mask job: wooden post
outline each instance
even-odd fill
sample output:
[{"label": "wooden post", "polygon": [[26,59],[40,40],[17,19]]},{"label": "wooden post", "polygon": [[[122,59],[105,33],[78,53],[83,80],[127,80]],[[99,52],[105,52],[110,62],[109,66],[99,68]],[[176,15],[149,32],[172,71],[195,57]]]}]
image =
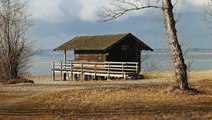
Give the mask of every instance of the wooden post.
[{"label": "wooden post", "polygon": [[73,68],[73,61],[71,61],[71,80],[74,81]]},{"label": "wooden post", "polygon": [[66,65],[67,57],[67,53],[65,49],[64,52],[64,61],[65,69],[64,67],[65,71],[65,72],[63,76],[64,81],[66,81]]},{"label": "wooden post", "polygon": [[63,77],[62,78],[63,74],[62,76],[62,70],[63,66],[62,68],[63,65],[61,61],[61,70],[60,68],[61,74],[61,82]]},{"label": "wooden post", "polygon": [[139,66],[138,65],[140,64],[136,63],[136,73],[139,74],[139,69],[138,71]]},{"label": "wooden post", "polygon": [[68,61],[67,60],[67,53],[65,49],[64,51],[64,62]]},{"label": "wooden post", "polygon": [[55,62],[53,62],[53,70],[52,68],[53,74],[53,81],[55,81]]},{"label": "wooden post", "polygon": [[94,76],[94,80],[96,80],[96,76],[97,68],[97,63],[95,63],[95,71]]},{"label": "wooden post", "polygon": [[84,78],[82,77],[84,77],[83,74],[83,62],[81,62],[81,80],[82,82]]},{"label": "wooden post", "polygon": [[122,63],[122,73],[123,79],[125,79],[124,68],[124,63]]},{"label": "wooden post", "polygon": [[110,80],[110,63],[108,63],[108,80]]}]

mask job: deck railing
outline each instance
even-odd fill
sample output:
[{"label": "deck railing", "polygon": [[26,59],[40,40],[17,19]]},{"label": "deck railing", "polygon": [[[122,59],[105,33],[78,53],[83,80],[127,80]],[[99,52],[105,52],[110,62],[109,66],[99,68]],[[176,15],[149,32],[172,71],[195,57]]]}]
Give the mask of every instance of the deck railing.
[{"label": "deck railing", "polygon": [[67,76],[66,75],[72,80],[76,79],[76,77],[80,78],[82,80],[86,79],[84,78],[87,77],[92,77],[92,79],[96,79],[96,77],[107,77],[107,79],[109,79],[113,77],[127,79],[125,78],[132,74],[138,74],[139,70],[138,69],[138,62],[93,62],[75,61],[65,61],[67,62],[61,61],[56,61],[54,62],[53,63],[53,78],[55,81],[55,73],[58,73],[58,71],[61,75],[61,80],[62,78],[66,79]]}]

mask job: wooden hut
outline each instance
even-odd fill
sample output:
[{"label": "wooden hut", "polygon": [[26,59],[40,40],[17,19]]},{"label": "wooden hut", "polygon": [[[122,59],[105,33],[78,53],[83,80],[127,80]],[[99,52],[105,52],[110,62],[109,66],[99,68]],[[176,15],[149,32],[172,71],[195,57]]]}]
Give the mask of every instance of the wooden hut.
[{"label": "wooden hut", "polygon": [[140,69],[141,53],[142,50],[148,50],[152,51],[153,49],[151,48],[136,37],[130,33],[126,34],[121,34],[107,35],[87,36],[80,36],[76,37],[69,41],[54,49],[54,51],[64,51],[64,62],[68,61],[67,60],[66,57],[67,59],[66,51],[70,51],[74,50],[74,62],[84,62],[89,63],[95,62],[99,63],[104,62],[118,62],[122,63],[127,62],[133,62],[137,63],[138,70],[137,73]]}]

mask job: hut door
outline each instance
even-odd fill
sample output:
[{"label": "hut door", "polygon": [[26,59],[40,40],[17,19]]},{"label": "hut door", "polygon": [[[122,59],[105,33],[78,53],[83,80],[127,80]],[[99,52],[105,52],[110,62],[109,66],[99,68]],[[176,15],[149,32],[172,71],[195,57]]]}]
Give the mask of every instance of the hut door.
[{"label": "hut door", "polygon": [[130,62],[131,61],[131,57],[130,53],[131,55],[129,47],[126,45],[122,45],[121,52],[122,50],[122,56],[123,54],[122,59],[122,61],[125,62]]},{"label": "hut door", "polygon": [[136,48],[128,46],[129,45],[122,45],[122,49],[121,49],[123,57],[122,55],[122,57],[124,62],[137,62],[138,61],[137,57],[138,57],[136,50]]}]

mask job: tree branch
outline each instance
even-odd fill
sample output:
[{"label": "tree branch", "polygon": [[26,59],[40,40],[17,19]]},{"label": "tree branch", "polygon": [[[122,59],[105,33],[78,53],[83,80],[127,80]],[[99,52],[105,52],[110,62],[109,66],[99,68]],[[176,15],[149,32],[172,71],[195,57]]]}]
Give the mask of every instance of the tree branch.
[{"label": "tree branch", "polygon": [[[203,8],[205,12],[205,19],[207,23],[207,27],[211,32],[212,30],[212,0],[210,0],[207,5]],[[212,31],[211,34],[212,36]]]},{"label": "tree branch", "polygon": [[128,12],[132,11],[136,11],[144,9],[153,8],[157,8],[162,9],[162,7],[156,5],[152,5],[150,4],[150,0],[115,0],[111,1],[111,4],[112,8],[108,9],[110,8],[104,8],[103,12],[100,15],[101,19],[102,18],[101,22],[105,22],[109,21],[114,20],[120,17]]}]

